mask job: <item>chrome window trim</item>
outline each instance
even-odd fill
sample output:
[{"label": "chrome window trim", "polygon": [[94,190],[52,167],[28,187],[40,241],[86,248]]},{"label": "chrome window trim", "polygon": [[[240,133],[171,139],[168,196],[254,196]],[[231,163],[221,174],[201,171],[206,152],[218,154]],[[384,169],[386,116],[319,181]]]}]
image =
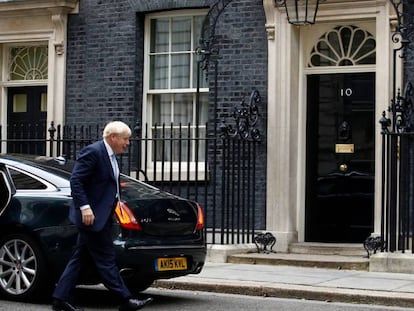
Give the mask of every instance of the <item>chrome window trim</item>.
[{"label": "chrome window trim", "polygon": [[[31,192],[40,193],[46,192],[57,191],[58,189],[57,187],[43,179],[25,170],[20,169],[14,166],[6,165],[6,167],[8,170],[12,169],[28,176],[36,180],[46,186],[46,188],[44,189],[19,189],[14,185],[16,189],[16,194],[19,193],[27,193]],[[10,176],[12,175],[9,172]]]},{"label": "chrome window trim", "polygon": [[1,208],[0,213],[0,217],[3,214],[10,202],[12,197],[12,190],[8,181],[8,179],[6,173],[2,171],[0,171],[1,179],[2,177],[5,182],[5,184],[8,190],[8,195],[9,193],[5,206]]}]

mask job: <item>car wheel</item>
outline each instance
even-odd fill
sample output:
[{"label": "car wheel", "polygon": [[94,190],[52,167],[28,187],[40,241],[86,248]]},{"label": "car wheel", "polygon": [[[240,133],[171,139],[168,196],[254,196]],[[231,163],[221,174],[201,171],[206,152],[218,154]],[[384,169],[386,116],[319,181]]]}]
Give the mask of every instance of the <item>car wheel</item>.
[{"label": "car wheel", "polygon": [[46,273],[44,257],[39,247],[34,239],[25,234],[10,234],[0,239],[0,293],[7,298],[15,300],[24,300],[36,297],[40,292],[45,290],[46,280]]}]

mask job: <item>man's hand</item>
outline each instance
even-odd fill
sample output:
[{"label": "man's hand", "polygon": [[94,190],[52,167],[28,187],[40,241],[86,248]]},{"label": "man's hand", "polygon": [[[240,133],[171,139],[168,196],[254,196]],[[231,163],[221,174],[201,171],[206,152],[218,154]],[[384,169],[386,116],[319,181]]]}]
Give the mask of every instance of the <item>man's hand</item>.
[{"label": "man's hand", "polygon": [[95,217],[91,208],[88,208],[81,210],[82,218],[82,223],[87,226],[93,225]]}]

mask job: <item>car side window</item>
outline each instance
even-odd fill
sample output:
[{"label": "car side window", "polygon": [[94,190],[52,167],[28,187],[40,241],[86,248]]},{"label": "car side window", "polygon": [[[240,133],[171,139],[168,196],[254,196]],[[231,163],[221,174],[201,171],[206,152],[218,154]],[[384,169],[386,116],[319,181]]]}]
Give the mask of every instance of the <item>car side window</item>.
[{"label": "car side window", "polygon": [[16,190],[40,190],[45,189],[48,187],[47,186],[34,178],[14,169],[9,169],[10,174],[15,186]]}]

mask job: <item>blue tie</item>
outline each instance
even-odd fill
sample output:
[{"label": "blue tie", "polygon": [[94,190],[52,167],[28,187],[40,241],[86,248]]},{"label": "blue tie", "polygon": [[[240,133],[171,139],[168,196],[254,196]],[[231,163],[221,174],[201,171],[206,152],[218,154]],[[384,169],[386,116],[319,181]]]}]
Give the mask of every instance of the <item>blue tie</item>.
[{"label": "blue tie", "polygon": [[120,199],[119,190],[118,178],[119,176],[119,169],[118,164],[117,162],[115,153],[114,152],[111,156],[111,162],[113,170],[114,175],[116,180],[117,186],[117,197],[118,201]]},{"label": "blue tie", "polygon": [[118,179],[119,174],[119,170],[118,165],[115,154],[112,154],[111,157],[111,162],[115,179]]}]

